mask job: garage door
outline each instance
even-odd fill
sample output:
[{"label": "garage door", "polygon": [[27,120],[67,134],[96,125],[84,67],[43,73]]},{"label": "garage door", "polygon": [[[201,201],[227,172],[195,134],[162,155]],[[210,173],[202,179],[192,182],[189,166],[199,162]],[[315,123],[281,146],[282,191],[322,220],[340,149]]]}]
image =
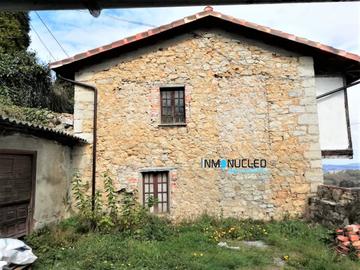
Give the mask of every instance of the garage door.
[{"label": "garage door", "polygon": [[22,153],[18,151],[14,152],[8,152],[0,151],[0,237],[19,237],[24,235],[28,232],[32,217],[31,212],[32,205],[34,171],[35,166],[34,161],[34,154],[24,152]]}]

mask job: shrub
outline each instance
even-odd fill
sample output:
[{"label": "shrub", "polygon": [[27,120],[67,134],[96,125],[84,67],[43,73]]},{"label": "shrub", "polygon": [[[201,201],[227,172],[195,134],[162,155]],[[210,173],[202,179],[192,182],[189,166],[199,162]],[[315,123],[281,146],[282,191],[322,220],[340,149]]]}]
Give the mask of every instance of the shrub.
[{"label": "shrub", "polygon": [[[75,206],[79,210],[78,214],[78,218],[81,225],[78,227],[85,231],[94,230],[102,232],[110,232],[115,225],[117,218],[118,212],[112,212],[116,209],[114,205],[115,195],[114,189],[111,178],[109,177],[107,172],[103,175],[105,179],[107,193],[106,195],[108,199],[108,204],[104,205],[102,198],[102,194],[100,191],[96,191],[94,201],[94,209],[92,209],[92,197],[89,193],[89,182],[83,183],[78,173],[75,173],[73,178],[72,185],[73,197]],[[110,209],[106,205],[111,205]]]},{"label": "shrub", "polygon": [[121,201],[120,220],[119,219],[120,226],[122,231],[126,231],[133,232],[137,230],[143,224],[143,220],[144,220],[147,214],[147,211],[141,206],[136,201],[134,193],[127,192],[123,194],[123,197]]},{"label": "shrub", "polygon": [[54,115],[53,112],[44,109],[24,107],[13,105],[9,99],[1,94],[1,88],[0,90],[0,114],[8,117],[17,119],[17,120],[30,122],[34,124],[45,126],[49,125],[50,121],[49,117],[50,115]]},{"label": "shrub", "polygon": [[105,191],[107,198],[109,213],[112,217],[116,218],[118,213],[117,200],[117,194],[116,194],[112,178],[109,176],[109,172],[108,171],[103,174],[104,180],[104,185]]},{"label": "shrub", "polygon": [[[148,208],[140,205],[136,198],[136,192],[126,192],[122,195],[120,208],[118,205],[118,194],[115,192],[114,183],[108,171],[103,174],[104,182],[104,192],[96,191],[94,212],[92,211],[91,198],[88,191],[89,187],[89,183],[83,183],[78,174],[74,175],[72,188],[73,192],[74,204],[79,211],[76,226],[76,231],[81,232],[96,231],[104,233],[108,233],[117,231],[127,235],[131,235],[138,239],[149,240],[164,240],[167,235],[171,234],[172,230],[169,221],[163,218],[158,217],[149,213]],[[105,204],[102,198],[107,198]]]},{"label": "shrub", "polygon": [[47,109],[58,112],[64,112],[73,113],[73,86],[63,82],[58,81],[52,82],[50,70],[45,64],[38,63],[35,53],[26,51],[18,51],[9,53],[3,52],[0,47],[0,96],[12,105],[42,109]]},{"label": "shrub", "polygon": [[40,257],[43,254],[55,249],[71,246],[78,241],[81,236],[77,231],[74,221],[77,219],[71,219],[60,223],[58,225],[46,226],[29,235],[25,238],[26,242],[34,249],[36,250],[36,254]]}]

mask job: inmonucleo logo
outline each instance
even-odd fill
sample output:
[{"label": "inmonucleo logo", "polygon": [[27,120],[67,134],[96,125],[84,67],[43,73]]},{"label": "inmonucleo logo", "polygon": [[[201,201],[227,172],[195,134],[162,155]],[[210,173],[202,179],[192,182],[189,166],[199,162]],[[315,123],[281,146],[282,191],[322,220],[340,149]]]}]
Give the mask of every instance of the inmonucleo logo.
[{"label": "inmonucleo logo", "polygon": [[201,168],[219,168],[226,171],[230,174],[251,173],[267,173],[267,163],[265,159],[243,159],[201,159]]}]

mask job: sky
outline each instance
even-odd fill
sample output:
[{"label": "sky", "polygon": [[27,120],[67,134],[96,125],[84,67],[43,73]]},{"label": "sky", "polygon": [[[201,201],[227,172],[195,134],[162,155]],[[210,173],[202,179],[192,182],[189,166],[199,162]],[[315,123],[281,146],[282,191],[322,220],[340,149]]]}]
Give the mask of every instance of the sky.
[{"label": "sky", "polygon": [[[203,10],[204,6],[197,6],[193,7],[151,8],[117,9],[103,10],[99,18],[94,18],[85,10],[52,11],[30,12],[32,29],[30,33],[31,39],[30,50],[35,51],[42,62],[46,63],[65,58],[84,51],[98,47],[151,28],[155,26],[159,26]],[[360,2],[337,2],[332,3],[271,4],[265,5],[248,5],[214,6],[214,10],[229,15],[263,25],[322,43],[360,55]],[[326,164],[353,163],[360,163],[360,85],[348,89],[348,93],[350,117],[354,154],[354,160],[323,160]],[[39,19],[38,15],[41,17],[65,51],[64,52]],[[52,56],[42,44],[34,31],[34,29],[46,45]]]}]

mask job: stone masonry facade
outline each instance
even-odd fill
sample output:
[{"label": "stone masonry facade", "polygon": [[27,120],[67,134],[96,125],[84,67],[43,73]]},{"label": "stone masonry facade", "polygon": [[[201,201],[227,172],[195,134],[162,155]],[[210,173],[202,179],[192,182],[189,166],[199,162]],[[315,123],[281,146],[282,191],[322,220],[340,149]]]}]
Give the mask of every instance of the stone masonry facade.
[{"label": "stone masonry facade", "polygon": [[[306,210],[308,199],[322,182],[321,155],[319,139],[313,59],[219,30],[204,29],[147,47],[80,70],[75,76],[76,80],[96,85],[99,91],[98,106],[98,128],[97,189],[103,189],[100,174],[108,169],[116,182],[116,188],[139,191],[139,201],[142,202],[142,172],[157,170],[169,170],[170,192],[170,218],[176,220],[195,217],[203,213],[236,217],[261,219],[280,218],[286,215],[302,215]],[[186,126],[162,126],[160,120],[160,86],[185,86]],[[92,137],[93,92],[77,86],[75,94],[74,133],[90,141]],[[267,170],[261,173],[242,173],[232,174],[219,168],[201,168],[201,161],[205,159],[220,159],[258,158],[267,160]],[[73,160],[85,180],[91,181],[91,145],[77,149]]]}]

